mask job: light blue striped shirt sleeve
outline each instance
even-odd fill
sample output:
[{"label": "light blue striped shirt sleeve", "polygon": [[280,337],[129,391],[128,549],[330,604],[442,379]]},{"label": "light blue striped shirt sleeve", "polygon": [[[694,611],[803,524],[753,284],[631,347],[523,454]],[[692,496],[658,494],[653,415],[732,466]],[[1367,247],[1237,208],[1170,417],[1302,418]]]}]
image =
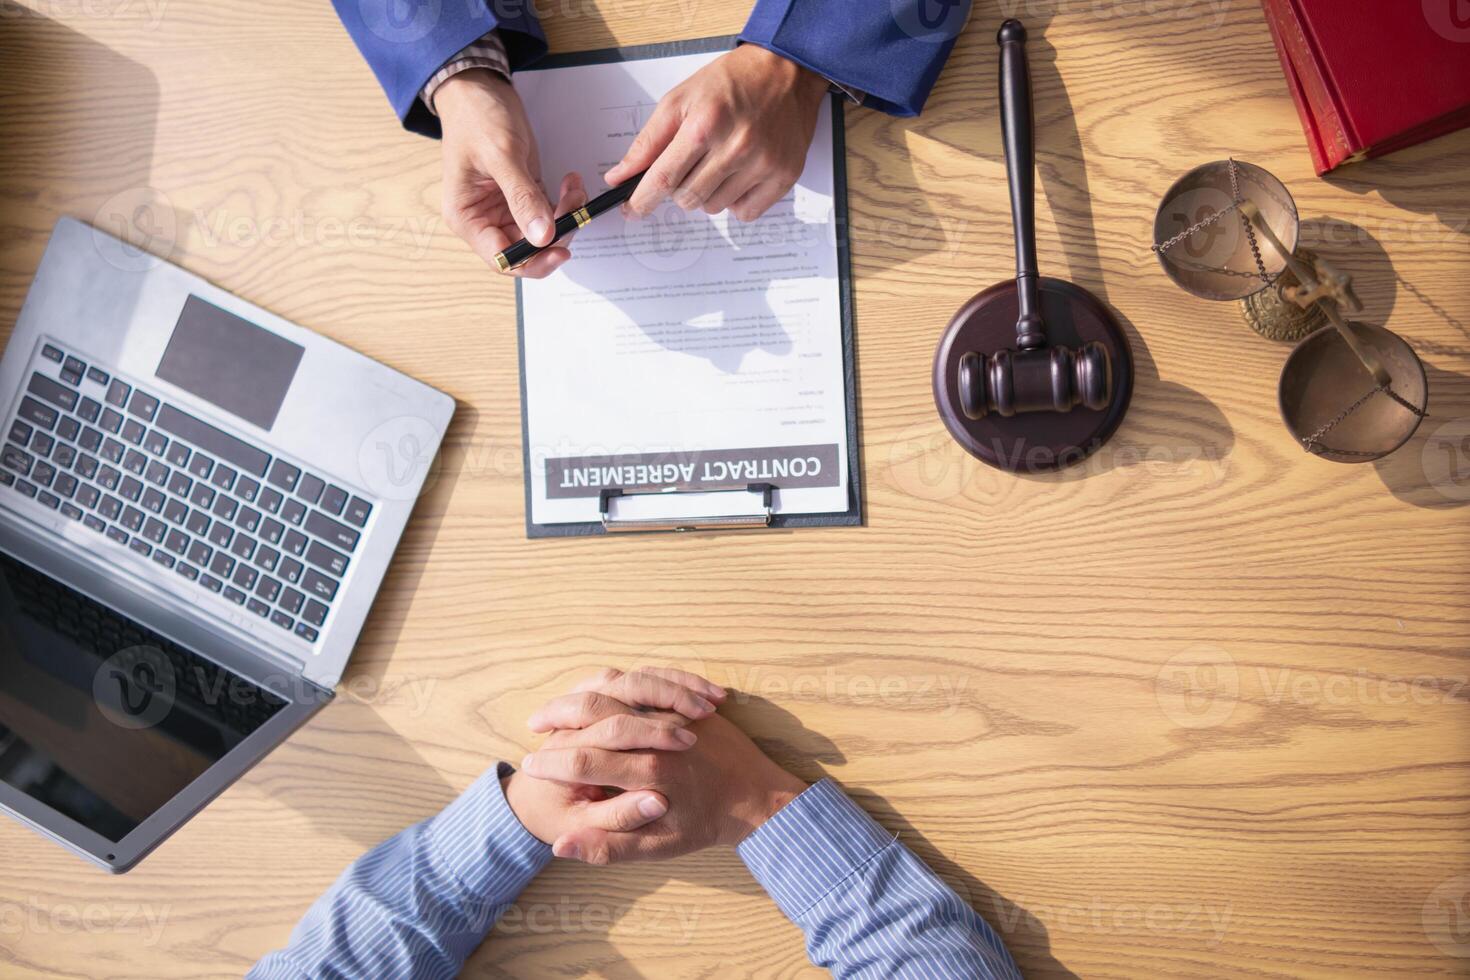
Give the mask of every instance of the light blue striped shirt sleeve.
[{"label": "light blue striped shirt sleeve", "polygon": [[810,960],[839,978],[1009,978],[1020,979],[1019,970],[997,934],[981,917],[919,859],[848,798],[831,780],[823,780],[807,789],[746,838],[737,848],[740,857],[786,916],[804,931]]},{"label": "light blue striped shirt sleeve", "polygon": [[507,804],[500,780],[512,771],[503,763],[485,774],[443,811],[384,842],[351,865],[298,924],[285,948],[267,955],[248,974],[249,980],[299,980],[303,978],[453,978],[502,914],[551,859],[551,848],[527,832]]}]

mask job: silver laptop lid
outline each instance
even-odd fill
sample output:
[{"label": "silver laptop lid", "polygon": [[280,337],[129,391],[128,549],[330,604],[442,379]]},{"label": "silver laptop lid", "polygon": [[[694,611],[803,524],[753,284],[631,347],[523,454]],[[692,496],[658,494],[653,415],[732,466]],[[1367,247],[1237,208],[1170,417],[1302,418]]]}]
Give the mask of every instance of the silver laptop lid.
[{"label": "silver laptop lid", "polygon": [[[0,404],[6,408],[0,520],[71,555],[84,555],[105,574],[125,583],[172,615],[184,614],[237,645],[329,689],[338,682],[453,412],[454,399],[375,361],[249,304],[166,262],[70,218],[56,226],[0,364]],[[50,457],[64,445],[63,465]]]}]

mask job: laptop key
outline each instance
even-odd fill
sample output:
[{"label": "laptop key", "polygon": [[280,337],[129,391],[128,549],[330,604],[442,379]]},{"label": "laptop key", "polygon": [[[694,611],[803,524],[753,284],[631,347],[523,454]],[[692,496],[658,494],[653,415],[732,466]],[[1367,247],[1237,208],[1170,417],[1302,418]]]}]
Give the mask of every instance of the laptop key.
[{"label": "laptop key", "polygon": [[96,366],[90,366],[86,373],[86,377],[94,383],[105,386],[110,383],[110,378],[108,374]]},{"label": "laptop key", "polygon": [[295,488],[301,473],[300,469],[284,460],[277,459],[267,478],[268,482],[287,492],[292,492]]},{"label": "laptop key", "polygon": [[111,408],[104,408],[99,424],[105,431],[116,434],[122,429],[123,417],[119,412]]},{"label": "laptop key", "polygon": [[286,630],[292,630],[295,622],[293,618],[278,610],[271,613],[270,620],[274,625]]},{"label": "laptop key", "polygon": [[349,498],[348,492],[339,487],[332,485],[327,488],[321,499],[321,507],[329,513],[335,516],[340,516]]},{"label": "laptop key", "polygon": [[159,405],[158,399],[141,391],[135,391],[128,405],[128,410],[130,414],[149,422],[153,421],[156,412]]},{"label": "laptop key", "polygon": [[166,451],[165,456],[168,462],[175,466],[183,467],[187,465],[191,455],[190,448],[176,441],[171,443]]},{"label": "laptop key", "polygon": [[165,465],[157,460],[153,460],[148,463],[145,473],[145,478],[150,482],[158,486],[163,486],[166,482],[170,474],[169,468]]},{"label": "laptop key", "polygon": [[156,549],[153,554],[153,560],[165,568],[171,568],[175,563],[175,558],[163,551]]},{"label": "laptop key", "polygon": [[190,501],[197,507],[206,509],[212,506],[215,497],[215,493],[210,487],[203,483],[196,483],[190,496]]},{"label": "laptop key", "polygon": [[134,419],[127,419],[122,427],[122,436],[128,442],[134,445],[140,445],[147,431],[143,425]]},{"label": "laptop key", "polygon": [[163,457],[169,444],[168,438],[155,430],[149,430],[144,438],[143,445],[153,456]]},{"label": "laptop key", "polygon": [[223,548],[228,546],[234,536],[234,531],[230,526],[222,522],[216,522],[208,533],[208,538],[216,547]]},{"label": "laptop key", "polygon": [[206,479],[212,471],[215,461],[202,453],[195,452],[188,466],[189,472],[199,479]]},{"label": "laptop key", "polygon": [[11,486],[14,484],[16,478],[14,473],[8,470],[0,469],[0,485]]},{"label": "laptop key", "polygon": [[27,385],[27,391],[41,399],[67,411],[74,410],[78,402],[79,396],[75,390],[38,373],[32,373]]},{"label": "laptop key", "polygon": [[283,545],[284,550],[295,556],[303,556],[307,542],[306,536],[295,530],[287,531]]},{"label": "laptop key", "polygon": [[207,573],[201,573],[199,579],[200,584],[211,591],[218,593],[223,586],[223,582],[219,579],[212,575]]},{"label": "laptop key", "polygon": [[199,569],[185,562],[181,561],[176,564],[175,572],[192,581],[197,579],[199,575]]},{"label": "laptop key", "polygon": [[0,464],[22,475],[28,475],[34,460],[30,454],[12,446],[8,445],[0,453]]},{"label": "laptop key", "polygon": [[122,474],[117,470],[109,466],[102,466],[97,475],[97,479],[98,483],[108,490],[116,490]]},{"label": "laptop key", "polygon": [[176,469],[171,475],[168,486],[170,492],[180,497],[188,498],[194,481],[182,471]]},{"label": "laptop key", "polygon": [[236,487],[236,494],[247,503],[252,503],[256,500],[260,485],[257,481],[247,476],[241,476],[238,481]]},{"label": "laptop key", "polygon": [[122,465],[128,471],[136,475],[141,475],[145,470],[148,462],[145,456],[136,450],[128,450],[125,455]]},{"label": "laptop key", "polygon": [[139,501],[142,493],[142,483],[132,476],[124,477],[118,491],[127,500],[135,503]]},{"label": "laptop key", "polygon": [[64,416],[58,421],[57,433],[60,438],[72,442],[76,441],[81,429],[81,424],[74,418],[70,416]]},{"label": "laptop key", "polygon": [[326,485],[322,479],[310,473],[302,474],[296,493],[309,504],[315,505],[320,498]]},{"label": "laptop key", "polygon": [[230,547],[230,552],[246,562],[251,559],[257,547],[257,541],[242,533],[236,535]]},{"label": "laptop key", "polygon": [[275,602],[281,591],[283,585],[277,580],[267,575],[261,576],[255,590],[255,595],[268,602]]},{"label": "laptop key", "polygon": [[77,412],[86,422],[93,423],[97,422],[101,411],[101,404],[93,399],[84,396],[80,401],[77,408]]},{"label": "laptop key", "polygon": [[189,513],[188,507],[180,500],[170,498],[165,503],[163,513],[167,520],[175,524],[182,524],[186,519]]},{"label": "laptop key", "polygon": [[97,429],[90,427],[85,427],[77,440],[82,449],[92,453],[99,453],[103,440],[103,434]]},{"label": "laptop key", "polygon": [[38,495],[39,502],[50,509],[57,509],[60,504],[60,499],[49,491],[41,491]]},{"label": "laptop key", "polygon": [[306,512],[306,507],[300,500],[292,499],[286,501],[282,508],[281,515],[288,523],[299,526],[302,522]]},{"label": "laptop key", "polygon": [[235,521],[238,526],[247,532],[254,533],[258,528],[262,514],[252,508],[245,506],[241,508]]},{"label": "laptop key", "polygon": [[99,462],[96,458],[83,453],[79,458],[76,464],[76,470],[83,478],[90,479],[94,478],[98,472]]},{"label": "laptop key", "polygon": [[281,577],[290,583],[295,584],[299,582],[304,565],[292,558],[285,558],[281,561],[280,568]]},{"label": "laptop key", "polygon": [[105,440],[99,455],[113,463],[120,463],[124,456],[126,447],[120,442],[114,439],[109,438]]},{"label": "laptop key", "polygon": [[153,488],[149,488],[144,491],[141,503],[144,508],[152,513],[157,514],[161,513],[166,499],[162,493]]},{"label": "laptop key", "polygon": [[306,608],[302,614],[302,618],[307,621],[316,626],[321,626],[324,622],[328,611],[326,606],[314,599],[309,599],[306,604]]},{"label": "laptop key", "polygon": [[243,604],[246,598],[245,593],[232,586],[226,586],[224,589],[224,596],[232,602],[238,604]]},{"label": "laptop key", "polygon": [[108,495],[103,498],[97,509],[100,514],[109,521],[115,520],[120,516],[124,503],[115,497]]},{"label": "laptop key", "polygon": [[253,598],[248,598],[246,604],[246,606],[250,611],[263,618],[267,617],[271,611],[269,606],[257,599]]},{"label": "laptop key", "polygon": [[118,544],[125,545],[129,539],[129,535],[120,528],[113,526],[108,526],[106,532],[106,536]]},{"label": "laptop key", "polygon": [[32,437],[30,447],[35,454],[44,457],[49,455],[55,444],[55,440],[51,436],[44,432],[36,431]]},{"label": "laptop key", "polygon": [[104,399],[110,404],[119,407],[126,405],[131,389],[129,385],[118,379],[113,380]]},{"label": "laptop key", "polygon": [[186,527],[188,531],[196,535],[203,535],[207,532],[212,522],[205,512],[198,510],[194,510],[189,515],[186,522]]},{"label": "laptop key", "polygon": [[83,375],[86,370],[86,364],[78,358],[71,355],[67,355],[63,364],[63,369],[79,376]]},{"label": "laptop key", "polygon": [[33,431],[32,427],[20,419],[12,421],[12,425],[7,437],[9,441],[19,446],[23,447],[27,445]]},{"label": "laptop key", "polygon": [[65,498],[71,498],[75,493],[78,486],[78,481],[76,477],[70,474],[60,474],[56,479],[53,485],[53,489],[56,493]]},{"label": "laptop key", "polygon": [[55,408],[44,404],[31,397],[27,396],[22,399],[18,413],[20,417],[35,426],[49,431],[54,428],[59,416]]},{"label": "laptop key", "polygon": [[61,513],[74,521],[82,521],[83,511],[74,504],[65,501],[61,505]]},{"label": "laptop key", "polygon": [[281,554],[274,549],[264,545],[260,545],[256,551],[255,562],[258,566],[267,571],[274,571]]},{"label": "laptop key", "polygon": [[91,514],[86,514],[83,519],[84,525],[95,532],[101,533],[105,531],[107,526],[102,520]]},{"label": "laptop key", "polygon": [[145,514],[137,508],[133,507],[127,507],[122,515],[121,522],[124,527],[131,532],[137,533],[141,530],[145,519]]},{"label": "laptop key", "polygon": [[187,554],[188,560],[204,568],[208,565],[213,554],[213,549],[203,541],[195,540],[190,546]]},{"label": "laptop key", "polygon": [[306,598],[303,593],[294,589],[286,588],[279,604],[282,609],[293,615],[299,615]]},{"label": "laptop key", "polygon": [[241,561],[237,566],[232,580],[237,586],[248,591],[253,589],[258,578],[259,574],[257,570]]},{"label": "laptop key", "polygon": [[180,410],[166,403],[159,409],[155,425],[172,435],[191,443],[230,463],[237,468],[258,477],[265,475],[270,458],[269,454],[258,448]]},{"label": "laptop key", "polygon": [[37,461],[34,466],[30,475],[32,480],[43,487],[49,487],[56,473],[54,467],[50,464],[44,461]]},{"label": "laptop key", "polygon": [[318,632],[304,622],[297,623],[294,634],[309,642],[314,643],[318,637]]},{"label": "laptop key", "polygon": [[328,517],[319,511],[312,511],[306,520],[305,527],[311,534],[350,553],[354,550],[360,538],[360,533]]},{"label": "laptop key", "polygon": [[58,363],[62,363],[64,359],[64,355],[60,349],[48,343],[42,346],[42,356]]},{"label": "laptop key", "polygon": [[69,468],[72,464],[77,456],[77,452],[74,447],[64,444],[59,444],[52,454],[53,460],[57,463],[58,467],[65,468]]},{"label": "laptop key", "polygon": [[340,578],[345,572],[349,561],[348,557],[330,548],[318,541],[311,541],[305,556],[308,562]]},{"label": "laptop key", "polygon": [[146,521],[143,533],[146,538],[155,544],[163,544],[167,531],[167,526],[160,520],[156,518],[150,518]]},{"label": "laptop key", "polygon": [[262,526],[261,537],[271,544],[279,544],[282,536],[285,530],[285,526],[281,522],[267,517]]},{"label": "laptop key", "polygon": [[76,499],[85,507],[89,509],[95,509],[98,505],[101,495],[100,491],[95,487],[88,484],[82,484],[77,491]]},{"label": "laptop key", "polygon": [[338,583],[314,569],[306,569],[302,584],[307,593],[330,602],[335,596],[338,587]]},{"label": "laptop key", "polygon": [[149,556],[152,551],[152,547],[142,539],[134,537],[129,544],[129,548],[144,557]]},{"label": "laptop key", "polygon": [[235,568],[235,560],[224,552],[216,551],[209,564],[209,568],[212,573],[223,578],[228,578]]},{"label": "laptop key", "polygon": [[209,480],[220,489],[229,491],[237,476],[237,471],[223,464],[218,464]]},{"label": "laptop key", "polygon": [[180,555],[184,555],[188,549],[190,541],[189,537],[182,532],[176,529],[172,529],[168,533],[165,540],[165,547],[176,554]]},{"label": "laptop key", "polygon": [[260,506],[270,513],[274,514],[278,512],[284,498],[280,492],[272,488],[267,487],[262,490],[259,496],[259,502]]},{"label": "laptop key", "polygon": [[218,494],[212,509],[212,513],[221,520],[227,521],[233,518],[239,505],[236,500],[223,494]]}]

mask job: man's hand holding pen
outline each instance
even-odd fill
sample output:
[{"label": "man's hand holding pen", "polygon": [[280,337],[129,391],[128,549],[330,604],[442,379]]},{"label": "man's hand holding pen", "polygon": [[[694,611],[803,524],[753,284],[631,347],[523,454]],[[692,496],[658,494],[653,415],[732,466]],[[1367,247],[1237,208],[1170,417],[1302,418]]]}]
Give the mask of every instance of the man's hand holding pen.
[{"label": "man's hand holding pen", "polygon": [[[783,197],[800,176],[828,83],[821,77],[757,45],[742,45],[701,69],[663,98],[621,161],[604,176],[614,188],[642,173],[642,181],[624,206],[630,217],[645,217],[667,198],[686,211],[701,210],[713,215],[728,209],[739,220],[752,222]],[[570,258],[567,239],[558,239],[554,221],[586,205],[588,197],[580,174],[564,175],[554,209],[540,182],[540,163],[532,126],[513,87],[491,71],[474,69],[457,74],[440,87],[434,103],[443,123],[444,215],[450,226],[491,267],[510,275],[541,279]],[[520,265],[507,261],[502,254],[520,238],[541,249]]]}]

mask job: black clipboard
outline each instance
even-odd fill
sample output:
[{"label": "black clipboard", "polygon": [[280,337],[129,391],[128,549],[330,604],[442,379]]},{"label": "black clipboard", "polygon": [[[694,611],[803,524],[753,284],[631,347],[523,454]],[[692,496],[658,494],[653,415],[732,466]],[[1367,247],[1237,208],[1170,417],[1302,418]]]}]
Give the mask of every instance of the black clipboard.
[{"label": "black clipboard", "polygon": [[[747,493],[753,499],[750,518],[716,518],[694,521],[626,522],[642,526],[622,527],[608,517],[621,491],[604,490],[600,499],[601,521],[536,525],[532,520],[532,478],[526,381],[522,280],[516,279],[517,331],[521,407],[525,521],[528,539],[606,534],[611,530],[674,531],[835,526],[862,526],[863,520],[857,401],[857,378],[849,239],[843,95],[832,93],[831,104],[834,215],[844,370],[849,507],[843,512],[781,515],[771,513],[771,494],[780,487],[761,482],[714,492]],[[586,65],[660,58],[734,49],[738,36],[726,36],[549,55],[518,71],[529,72]]]}]

